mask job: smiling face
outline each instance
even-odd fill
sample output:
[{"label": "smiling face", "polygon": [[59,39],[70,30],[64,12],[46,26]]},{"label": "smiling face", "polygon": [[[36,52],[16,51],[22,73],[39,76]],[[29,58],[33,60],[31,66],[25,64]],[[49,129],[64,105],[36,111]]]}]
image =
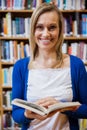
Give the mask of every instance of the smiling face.
[{"label": "smiling face", "polygon": [[35,27],[35,34],[34,32],[35,37],[35,41],[40,51],[41,50],[47,50],[45,51],[50,50],[52,51],[55,50],[55,45],[57,44],[59,32],[58,20],[58,16],[56,12],[57,11],[50,11],[52,12],[48,12],[44,13],[41,15],[39,17]]}]

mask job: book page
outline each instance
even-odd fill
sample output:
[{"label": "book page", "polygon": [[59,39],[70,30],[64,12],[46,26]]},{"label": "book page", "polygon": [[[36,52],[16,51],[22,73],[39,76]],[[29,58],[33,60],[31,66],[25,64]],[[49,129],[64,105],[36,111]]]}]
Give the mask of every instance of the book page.
[{"label": "book page", "polygon": [[13,105],[17,105],[18,106],[29,110],[38,114],[44,115],[47,111],[47,109],[34,103],[29,102],[24,100],[18,99],[14,99],[12,102]]},{"label": "book page", "polygon": [[60,102],[56,104],[49,107],[48,109],[48,113],[50,113],[52,111],[61,109],[66,108],[78,106],[80,106],[80,103],[78,102]]}]

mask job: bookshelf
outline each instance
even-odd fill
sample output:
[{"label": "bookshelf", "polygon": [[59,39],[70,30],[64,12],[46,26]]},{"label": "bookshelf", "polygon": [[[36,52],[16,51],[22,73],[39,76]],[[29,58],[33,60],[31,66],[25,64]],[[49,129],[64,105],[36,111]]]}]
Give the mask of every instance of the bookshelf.
[{"label": "bookshelf", "polygon": [[[7,114],[5,113],[11,114],[11,107],[3,107],[4,100],[3,99],[3,95],[5,95],[8,91],[11,92],[12,87],[11,83],[9,83],[6,85],[3,84],[3,71],[7,68],[11,68],[11,70],[17,60],[26,56],[29,56],[29,53],[25,55],[24,54],[23,49],[26,44],[28,48],[29,42],[29,37],[28,39],[29,33],[26,28],[26,24],[25,26],[25,30],[27,31],[18,34],[17,36],[14,29],[13,31],[13,27],[15,22],[15,18],[24,18],[24,21],[26,18],[30,18],[33,12],[33,10],[32,8],[28,9],[27,7],[25,8],[15,9],[9,8],[11,9],[6,8],[4,9],[0,9],[0,21],[1,25],[3,23],[2,20],[4,17],[5,19],[7,15],[5,14],[9,14],[10,18],[9,25],[10,33],[4,34],[7,32],[2,32],[2,30],[0,27],[0,74],[2,78],[0,78],[0,118],[1,130],[4,130],[3,119],[4,118],[3,115]],[[83,35],[83,34],[81,31],[78,36],[78,31],[77,33],[76,31],[74,35],[75,26],[74,25],[74,30],[73,28],[73,24],[71,30],[73,32],[67,35],[65,32],[64,37],[64,43],[68,44],[67,45],[66,50],[64,50],[67,54],[68,52],[68,46],[72,43],[74,43],[75,46],[75,43],[80,44],[80,42],[84,42],[87,46],[87,34]],[[79,19],[81,20],[82,18],[82,14],[87,14],[87,9],[70,9],[63,9],[62,7],[58,7],[60,8],[62,13],[63,13],[64,18],[67,18],[69,16],[73,16],[74,20],[72,18],[72,23],[75,24],[74,22],[76,22],[77,25],[79,23],[77,23]],[[16,53],[14,54],[9,54],[11,55],[9,59],[10,60],[3,59],[2,50],[2,45],[5,44],[5,41],[8,41],[9,46],[11,43],[12,45],[15,44],[16,46],[16,49],[15,52],[13,48],[12,52]],[[22,52],[19,57],[19,59],[17,55],[18,55],[17,49],[20,48],[21,48],[20,51],[22,51]],[[84,63],[87,67],[87,60],[86,58]],[[17,46],[17,45],[21,45],[21,47]],[[85,119],[85,123],[86,125],[86,121]],[[82,120],[82,124],[84,124],[83,122]],[[81,124],[81,128],[83,127]],[[16,57],[13,56],[16,55]],[[27,25],[28,27],[28,22]],[[26,21],[28,21],[27,19]],[[80,22],[81,25],[81,21]],[[11,45],[10,47],[12,47]],[[12,57],[12,61],[11,59]],[[60,1],[61,3],[61,0]],[[76,18],[78,19],[75,19]],[[14,49],[14,46],[13,47]],[[87,56],[87,53],[86,54]],[[10,78],[11,80],[11,77]]]}]

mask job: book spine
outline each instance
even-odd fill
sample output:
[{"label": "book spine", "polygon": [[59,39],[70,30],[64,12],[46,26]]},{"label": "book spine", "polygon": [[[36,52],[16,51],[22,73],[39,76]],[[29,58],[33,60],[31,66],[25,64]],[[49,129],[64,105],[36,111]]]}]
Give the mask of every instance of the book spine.
[{"label": "book spine", "polygon": [[29,37],[29,30],[31,30],[26,28],[29,27],[30,29],[30,18],[26,17],[28,18],[23,19],[25,20],[24,24],[25,32],[25,37]]},{"label": "book spine", "polygon": [[0,1],[0,11],[1,9],[1,0]]},{"label": "book spine", "polygon": [[3,45],[4,43],[4,59],[7,61],[11,60],[10,59],[10,54],[9,50],[10,50],[9,42],[8,41],[4,41]]},{"label": "book spine", "polygon": [[19,17],[16,17],[15,19],[16,31],[16,36],[19,36],[19,25],[20,27],[19,21]]},{"label": "book spine", "polygon": [[18,59],[18,51],[17,48],[18,50],[17,45],[18,44],[16,40],[14,40],[13,43],[13,53],[14,61],[15,63]]},{"label": "book spine", "polygon": [[36,2],[38,1],[34,0],[33,0],[32,7],[34,10],[36,7]]},{"label": "book spine", "polygon": [[13,43],[13,41],[11,40],[9,41],[10,49],[10,62],[14,62],[14,57],[13,53],[14,51],[13,46],[14,48]]},{"label": "book spine", "polygon": [[7,0],[6,2],[6,6],[8,10],[11,9],[12,9],[12,0]]},{"label": "book spine", "polygon": [[7,35],[10,36],[12,35],[12,30],[11,17],[11,13],[7,13],[6,15],[7,21]]},{"label": "book spine", "polygon": [[31,0],[27,0],[27,9],[32,9],[33,5],[33,1]]},{"label": "book spine", "polygon": [[7,34],[7,21],[6,17],[3,17],[3,35],[6,36]]},{"label": "book spine", "polygon": [[25,44],[24,47],[24,57],[29,57],[30,55],[30,48],[29,44]]},{"label": "book spine", "polygon": [[82,14],[82,35],[85,36],[86,36],[86,15],[84,14]]},{"label": "book spine", "polygon": [[64,41],[62,48],[62,52],[66,54],[67,54],[67,52],[68,44],[65,42]]},{"label": "book spine", "polygon": [[16,36],[16,24],[15,20],[12,20],[12,36]]},{"label": "book spine", "polygon": [[0,36],[3,36],[3,21],[1,17],[0,20]]},{"label": "book spine", "polygon": [[21,41],[20,44],[20,57],[23,58],[24,58],[24,42]]}]

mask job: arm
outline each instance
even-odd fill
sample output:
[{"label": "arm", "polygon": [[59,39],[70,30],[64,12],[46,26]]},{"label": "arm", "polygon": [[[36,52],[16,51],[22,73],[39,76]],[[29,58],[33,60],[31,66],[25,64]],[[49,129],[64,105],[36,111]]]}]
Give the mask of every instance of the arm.
[{"label": "arm", "polygon": [[72,84],[74,89],[73,92],[74,90],[74,100],[73,98],[74,102],[76,99],[78,101],[82,104],[75,112],[69,111],[64,112],[69,116],[75,118],[87,118],[87,73],[85,69],[85,67],[82,61],[81,60],[79,64],[76,64],[76,68],[75,66],[72,74],[73,76],[71,77],[74,77],[74,80],[72,80]]},{"label": "arm", "polygon": [[[25,77],[27,77],[27,74],[25,74],[29,72],[26,72],[26,71],[28,67],[28,62],[27,64],[23,61],[25,60],[19,60],[14,66],[13,72],[12,83],[13,83],[12,88],[12,99],[16,98],[23,99],[25,100],[26,98],[26,84],[28,84],[24,82],[26,82]],[[12,114],[13,118],[17,123],[25,125],[27,128],[27,124],[29,127],[29,123],[35,118],[42,120],[46,118],[47,118],[47,116],[45,117],[46,116],[43,117],[30,111],[24,109],[20,107],[13,105]]]},{"label": "arm", "polygon": [[[17,98],[24,99],[25,91],[25,85],[23,77],[24,73],[25,75],[24,67],[27,68],[25,67],[26,63],[23,61],[25,60],[19,60],[14,66],[12,78],[12,99]],[[12,108],[12,116],[15,121],[16,122],[22,124],[27,123],[28,125],[30,121],[32,121],[24,116],[24,112],[25,110],[19,107],[13,105]]]}]

